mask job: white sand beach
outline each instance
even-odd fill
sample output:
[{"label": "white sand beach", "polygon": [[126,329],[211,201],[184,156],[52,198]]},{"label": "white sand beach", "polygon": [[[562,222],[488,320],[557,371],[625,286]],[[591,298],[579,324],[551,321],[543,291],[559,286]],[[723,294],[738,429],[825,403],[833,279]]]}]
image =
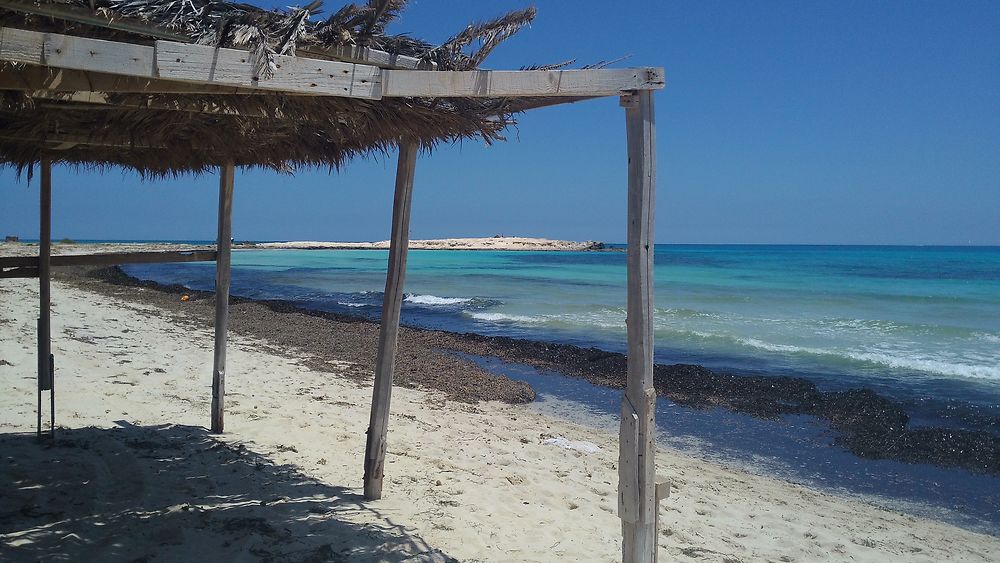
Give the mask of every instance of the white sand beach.
[{"label": "white sand beach", "polygon": [[[54,445],[35,443],[35,330],[37,282],[0,279],[0,560],[198,560],[213,561],[288,560],[479,561],[617,561],[620,557],[620,523],[616,515],[617,435],[538,414],[528,407],[494,403],[466,404],[447,401],[437,392],[398,388],[393,393],[384,499],[368,503],[361,498],[362,461],[372,388],[337,375],[350,366],[332,362],[324,372],[308,368],[290,353],[236,334],[230,337],[227,383],[227,427],[224,436],[208,435],[213,334],[204,327],[156,308],[53,283],[53,352],[56,358],[57,438]],[[700,460],[662,447],[657,453],[658,474],[671,478],[673,491],[660,507],[659,555],[663,561],[998,561],[1000,539]],[[545,443],[550,437],[590,442],[600,449],[592,453]]]}]

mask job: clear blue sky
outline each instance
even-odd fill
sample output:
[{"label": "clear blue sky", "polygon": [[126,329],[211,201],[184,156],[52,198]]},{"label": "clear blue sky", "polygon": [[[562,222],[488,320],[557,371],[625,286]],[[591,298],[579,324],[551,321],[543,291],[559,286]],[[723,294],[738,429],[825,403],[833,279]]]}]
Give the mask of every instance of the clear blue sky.
[{"label": "clear blue sky", "polygon": [[[657,242],[704,243],[1000,244],[1000,2],[755,1],[619,1],[539,1],[536,22],[495,51],[486,67],[510,68],[574,58],[583,64],[630,54],[624,65],[665,66],[668,86],[656,95],[658,149]],[[418,160],[411,227],[412,237],[487,236],[499,233],[574,239],[624,240],[626,167],[623,112],[614,98],[534,111],[521,115],[507,142],[488,148],[476,142],[444,147]],[[238,239],[378,240],[388,237],[394,167],[394,158],[354,162],[337,175],[308,169],[292,177],[257,171],[238,173],[234,206],[234,236]],[[54,236],[84,239],[213,239],[218,179],[209,175],[143,183],[130,172],[88,173],[59,167],[54,174]],[[512,1],[485,2],[415,0],[391,29],[438,43],[471,22],[527,5]],[[28,186],[6,169],[0,173],[0,233],[37,238],[37,180]],[[264,2],[260,5],[283,6],[291,2]],[[328,11],[341,3],[327,0]]]}]

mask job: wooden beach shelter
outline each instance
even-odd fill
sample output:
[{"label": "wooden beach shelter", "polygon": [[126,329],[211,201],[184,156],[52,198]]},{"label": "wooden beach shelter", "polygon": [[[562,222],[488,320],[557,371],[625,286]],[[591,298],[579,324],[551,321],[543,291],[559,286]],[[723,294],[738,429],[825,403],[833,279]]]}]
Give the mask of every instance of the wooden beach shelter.
[{"label": "wooden beach shelter", "polygon": [[[28,173],[40,167],[40,256],[0,258],[0,277],[37,277],[40,283],[38,427],[41,432],[42,391],[49,391],[50,414],[54,412],[54,383],[49,321],[51,266],[149,262],[216,261],[216,310],[211,431],[223,431],[232,202],[235,166],[290,171],[303,166],[339,168],[351,158],[399,151],[391,241],[364,472],[364,495],[371,500],[381,497],[394,357],[407,254],[411,195],[417,153],[439,143],[466,139],[499,140],[515,114],[531,109],[599,97],[618,96],[625,111],[628,158],[628,381],[622,404],[619,499],[625,562],[655,560],[657,487],[655,478],[652,307],[653,214],[655,187],[655,145],[653,92],[665,85],[662,68],[569,68],[567,63],[512,71],[480,69],[485,56],[535,16],[532,8],[466,28],[441,45],[384,33],[386,24],[398,15],[406,0],[373,0],[322,14],[319,2],[277,13],[221,0],[0,0],[0,164]],[[210,251],[50,256],[52,164],[128,168],[153,177],[221,170],[217,249]]]}]

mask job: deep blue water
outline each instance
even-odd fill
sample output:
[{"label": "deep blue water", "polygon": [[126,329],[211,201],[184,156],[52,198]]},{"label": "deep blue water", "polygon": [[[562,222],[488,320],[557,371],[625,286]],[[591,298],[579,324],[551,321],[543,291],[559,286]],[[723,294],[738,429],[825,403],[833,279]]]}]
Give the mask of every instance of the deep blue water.
[{"label": "deep blue water", "polygon": [[[657,245],[654,271],[656,359],[662,363],[693,363],[736,373],[805,376],[824,389],[870,387],[902,403],[916,424],[985,429],[1000,434],[1000,247],[721,246]],[[623,351],[625,346],[625,253],[619,251],[573,252],[411,251],[409,258],[402,322],[421,327],[548,340]],[[682,420],[705,420],[685,426],[685,443],[735,460],[740,455],[760,458],[754,447],[768,442],[752,436],[770,434],[790,475],[862,493],[881,493],[905,502],[918,501],[903,494],[908,489],[924,489],[922,500],[958,511],[965,505],[972,518],[1000,525],[1000,499],[994,494],[972,498],[970,489],[990,483],[999,491],[1000,480],[959,471],[860,460],[829,446],[832,440],[809,420],[787,420],[778,425],[724,413],[707,414],[672,406],[672,413],[686,412]],[[234,252],[233,293],[249,297],[290,300],[310,308],[379,318],[387,257],[387,251],[318,251],[250,250]],[[127,266],[134,276],[206,290],[214,288],[213,264],[191,264]],[[603,393],[594,387],[560,386],[546,396],[587,405]],[[936,480],[946,484],[942,493],[923,486]]]}]

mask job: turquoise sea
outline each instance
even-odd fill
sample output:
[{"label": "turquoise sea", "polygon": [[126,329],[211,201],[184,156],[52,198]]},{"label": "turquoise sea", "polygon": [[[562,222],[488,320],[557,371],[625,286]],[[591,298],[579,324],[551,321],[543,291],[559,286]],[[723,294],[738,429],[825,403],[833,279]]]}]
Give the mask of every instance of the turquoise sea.
[{"label": "turquoise sea", "polygon": [[[691,363],[740,374],[795,375],[810,378],[822,389],[870,388],[903,404],[915,425],[959,427],[1000,433],[1000,247],[937,247],[657,245],[655,256],[655,330],[657,363]],[[403,322],[413,326],[572,343],[618,351],[625,350],[625,254],[620,246],[605,252],[412,251],[409,256]],[[862,462],[831,447],[830,435],[810,421],[790,417],[780,425],[728,413],[687,412],[675,409],[660,414],[663,441],[728,461],[741,460],[804,481],[894,499],[898,504],[929,503],[949,511],[957,521],[996,533],[1000,524],[1000,478],[891,462]],[[333,251],[246,250],[234,253],[233,293],[248,297],[289,300],[311,308],[376,318],[380,315],[387,251]],[[480,358],[489,368],[532,381],[543,403],[580,405],[597,418],[617,411],[616,393]],[[125,269],[137,277],[211,291],[215,283],[212,264],[132,265]],[[748,440],[765,446],[745,446]]]}]

